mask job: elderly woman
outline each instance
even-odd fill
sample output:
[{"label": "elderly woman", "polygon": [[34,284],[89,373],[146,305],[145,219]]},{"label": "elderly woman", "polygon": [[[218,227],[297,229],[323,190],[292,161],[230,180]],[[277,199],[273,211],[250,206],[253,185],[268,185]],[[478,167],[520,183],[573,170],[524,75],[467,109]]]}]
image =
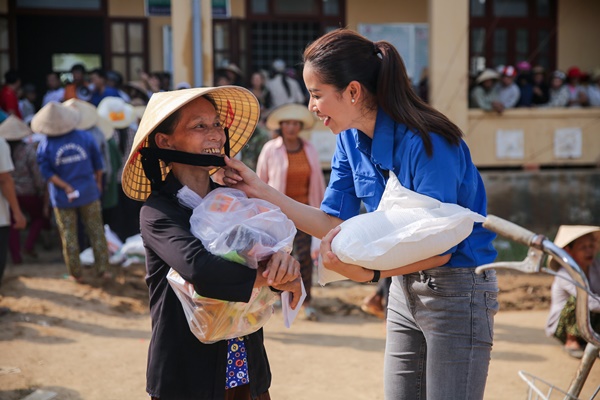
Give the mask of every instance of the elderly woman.
[{"label": "elderly woman", "polygon": [[[297,104],[286,104],[273,110],[269,115],[266,122],[267,128],[278,133],[278,137],[265,144],[258,158],[256,171],[258,176],[265,182],[279,191],[299,202],[315,207],[319,207],[323,199],[325,188],[325,183],[317,151],[311,143],[299,136],[303,130],[312,128],[315,120],[312,114],[305,106]],[[318,317],[315,309],[310,305],[313,265],[311,254],[311,236],[304,232],[298,231],[294,240],[294,246],[293,255],[300,261],[302,278],[306,291],[306,298],[303,304],[305,317],[310,320],[316,321]]]},{"label": "elderly woman", "polygon": [[197,88],[153,94],[139,126],[122,178],[123,190],[130,198],[145,202],[140,215],[142,236],[146,250],[147,283],[149,288],[152,329],[147,374],[147,391],[153,399],[268,399],[271,377],[261,329],[246,336],[204,345],[191,332],[181,304],[167,281],[167,274],[171,268],[193,286],[200,296],[232,302],[248,302],[253,289],[269,285],[278,290],[287,290],[293,293],[292,307],[296,306],[301,290],[298,264],[288,253],[275,253],[265,266],[255,270],[209,253],[200,241],[190,231],[191,210],[180,203],[177,197],[178,192],[184,185],[202,197],[219,186],[210,178],[216,167],[224,165],[223,155],[233,156],[246,144],[259,118],[258,100],[247,90],[239,87],[226,86],[217,88]]}]

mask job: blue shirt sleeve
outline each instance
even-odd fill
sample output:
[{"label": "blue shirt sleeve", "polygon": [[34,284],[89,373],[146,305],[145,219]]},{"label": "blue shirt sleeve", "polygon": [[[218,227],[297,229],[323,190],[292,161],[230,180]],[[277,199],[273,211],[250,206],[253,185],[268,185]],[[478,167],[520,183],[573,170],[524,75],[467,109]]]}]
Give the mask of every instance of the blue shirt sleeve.
[{"label": "blue shirt sleeve", "polygon": [[336,149],[331,162],[331,173],[328,187],[326,188],[323,201],[321,205],[321,210],[328,214],[339,218],[345,220],[359,214],[360,206],[360,200],[356,195],[353,175],[344,146],[341,135],[338,135],[336,143]]},{"label": "blue shirt sleeve", "polygon": [[46,181],[56,174],[56,172],[53,168],[49,159],[48,160],[47,148],[48,142],[46,141],[39,144],[37,151],[37,160],[38,166],[42,175]]}]

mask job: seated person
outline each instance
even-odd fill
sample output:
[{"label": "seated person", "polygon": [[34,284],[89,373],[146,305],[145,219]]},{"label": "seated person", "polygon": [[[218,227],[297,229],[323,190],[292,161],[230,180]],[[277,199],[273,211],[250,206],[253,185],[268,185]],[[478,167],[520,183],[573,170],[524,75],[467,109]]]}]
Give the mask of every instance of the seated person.
[{"label": "seated person", "polygon": [[501,76],[499,81],[494,88],[497,95],[497,99],[500,103],[502,107],[502,110],[516,107],[521,95],[520,89],[515,82],[515,79],[517,75],[517,71],[514,67],[509,65],[504,67],[502,70]]},{"label": "seated person", "polygon": [[570,97],[568,88],[564,84],[566,79],[566,75],[561,71],[558,70],[553,72],[550,84],[549,97],[549,101],[545,104],[540,106],[547,107],[564,107],[568,106]]},{"label": "seated person", "polygon": [[[566,352],[573,357],[582,358],[585,343],[578,330],[575,311],[576,299],[576,286],[571,282],[569,273],[563,268],[559,266],[558,275],[553,281],[551,295],[551,307],[546,326],[546,334],[551,337],[555,337],[563,343]],[[593,293],[600,294],[600,260],[595,258],[600,240],[600,227],[594,226],[576,226],[562,225],[559,229],[554,242],[558,246],[563,248],[574,260],[586,275]],[[600,299],[589,297],[589,304],[591,323],[592,327],[596,332],[600,332]],[[550,258],[549,262],[550,268],[558,267],[558,263]]]},{"label": "seated person", "polygon": [[498,101],[497,94],[493,89],[499,77],[498,73],[491,69],[486,69],[476,78],[475,82],[477,85],[471,90],[471,106],[474,108],[478,108],[487,111],[493,111],[502,112],[501,105]]}]

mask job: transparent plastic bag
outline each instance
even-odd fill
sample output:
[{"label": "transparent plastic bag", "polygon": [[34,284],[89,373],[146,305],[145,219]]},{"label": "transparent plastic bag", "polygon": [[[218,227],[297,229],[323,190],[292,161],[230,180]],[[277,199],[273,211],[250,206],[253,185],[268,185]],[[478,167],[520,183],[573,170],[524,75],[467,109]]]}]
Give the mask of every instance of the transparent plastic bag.
[{"label": "transparent plastic bag", "polygon": [[249,303],[224,301],[200,296],[195,291],[193,285],[187,282],[174,270],[170,269],[167,275],[167,279],[181,303],[191,331],[202,343],[209,344],[219,341],[247,335],[255,332],[265,325],[273,313],[273,304],[277,297],[268,287],[254,288]]},{"label": "transparent plastic bag", "polygon": [[229,188],[217,188],[202,198],[185,186],[179,191],[178,196],[181,203],[193,209],[193,214],[190,219],[191,231],[196,237],[200,239],[207,250],[211,253],[256,269],[259,263],[278,251],[291,252],[296,231],[294,224],[278,207],[266,201],[258,199],[250,199],[240,190]]}]

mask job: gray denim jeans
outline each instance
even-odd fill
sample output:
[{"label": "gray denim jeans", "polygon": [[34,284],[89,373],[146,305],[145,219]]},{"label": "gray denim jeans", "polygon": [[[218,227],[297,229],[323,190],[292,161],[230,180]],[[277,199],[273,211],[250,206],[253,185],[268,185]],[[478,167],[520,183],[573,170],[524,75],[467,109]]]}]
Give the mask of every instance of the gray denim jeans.
[{"label": "gray denim jeans", "polygon": [[483,399],[492,346],[494,316],[498,310],[498,290],[495,270],[490,270],[480,275],[475,274],[474,268],[437,267],[433,269],[393,278],[389,298],[387,320],[387,336],[384,367],[385,400],[392,400],[456,400]]}]

